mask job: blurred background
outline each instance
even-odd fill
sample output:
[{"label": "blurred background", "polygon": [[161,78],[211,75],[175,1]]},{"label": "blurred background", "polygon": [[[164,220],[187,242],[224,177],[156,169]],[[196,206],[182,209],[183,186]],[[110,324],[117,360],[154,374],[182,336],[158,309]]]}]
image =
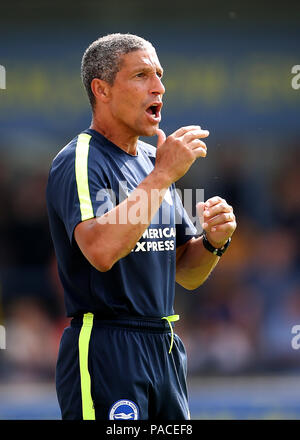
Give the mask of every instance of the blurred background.
[{"label": "blurred background", "polygon": [[0,322],[6,333],[6,349],[0,349],[0,419],[58,419],[60,415],[55,392],[54,375],[57,352],[62,331],[69,324],[64,314],[63,294],[59,279],[49,231],[45,200],[45,189],[51,160],[65,144],[91,123],[90,109],[80,78],[81,57],[87,46],[98,37],[111,32],[131,32],[150,40],[154,45],[165,71],[164,82],[166,89],[161,127],[168,134],[185,124],[199,124],[210,131],[207,158],[198,160],[185,177],[178,182],[178,188],[204,188],[205,199],[217,194],[225,198],[234,208],[239,223],[232,244],[207,282],[192,293],[176,286],[176,312],[182,316],[175,329],[185,343],[188,355],[191,414],[194,419],[300,418],[300,351],[292,347],[292,327],[300,324],[299,222],[300,214],[300,89],[292,88],[292,67],[300,64],[300,5],[295,2],[284,2],[281,7],[273,2],[177,1],[143,2],[135,0],[75,1],[30,1],[2,2],[0,8],[0,64],[6,68],[6,89],[0,89]]}]

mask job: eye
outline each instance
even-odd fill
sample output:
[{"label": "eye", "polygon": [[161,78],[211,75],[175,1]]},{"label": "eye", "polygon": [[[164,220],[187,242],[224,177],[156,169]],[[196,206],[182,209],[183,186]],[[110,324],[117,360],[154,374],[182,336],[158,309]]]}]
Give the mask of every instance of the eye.
[{"label": "eye", "polygon": [[141,78],[145,76],[145,73],[144,72],[140,72],[136,74],[136,77]]}]

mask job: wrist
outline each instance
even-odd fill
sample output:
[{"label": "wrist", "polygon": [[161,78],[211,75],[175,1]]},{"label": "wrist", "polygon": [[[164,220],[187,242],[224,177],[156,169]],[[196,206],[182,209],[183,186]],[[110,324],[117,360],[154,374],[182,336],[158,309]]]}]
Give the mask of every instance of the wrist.
[{"label": "wrist", "polygon": [[154,179],[158,189],[169,188],[172,183],[173,183],[171,178],[164,172],[154,168],[152,172],[150,173]]},{"label": "wrist", "polygon": [[205,234],[206,238],[213,247],[217,249],[221,248],[227,243],[228,239],[227,237],[227,239],[220,242],[215,242],[217,241],[212,240],[208,233],[205,232]]},{"label": "wrist", "polygon": [[231,237],[228,238],[225,242],[215,243],[214,242],[209,240],[207,237],[205,230],[203,230],[203,235],[202,240],[204,248],[216,256],[221,257],[224,253],[228,247],[231,241]]}]

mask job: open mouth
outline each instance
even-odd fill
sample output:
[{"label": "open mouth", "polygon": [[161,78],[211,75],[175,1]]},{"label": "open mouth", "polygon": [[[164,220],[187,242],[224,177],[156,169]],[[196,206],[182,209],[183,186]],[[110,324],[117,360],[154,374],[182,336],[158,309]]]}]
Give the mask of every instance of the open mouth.
[{"label": "open mouth", "polygon": [[151,118],[152,119],[156,121],[160,121],[160,112],[162,105],[162,103],[154,103],[150,105],[146,110],[147,113]]}]

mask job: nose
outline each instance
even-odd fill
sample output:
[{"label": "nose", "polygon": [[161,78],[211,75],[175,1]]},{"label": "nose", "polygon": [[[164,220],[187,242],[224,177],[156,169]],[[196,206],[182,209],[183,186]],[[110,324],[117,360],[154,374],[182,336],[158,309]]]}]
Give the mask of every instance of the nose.
[{"label": "nose", "polygon": [[151,93],[155,95],[163,95],[165,92],[165,88],[160,77],[157,75],[155,75],[152,84]]}]

